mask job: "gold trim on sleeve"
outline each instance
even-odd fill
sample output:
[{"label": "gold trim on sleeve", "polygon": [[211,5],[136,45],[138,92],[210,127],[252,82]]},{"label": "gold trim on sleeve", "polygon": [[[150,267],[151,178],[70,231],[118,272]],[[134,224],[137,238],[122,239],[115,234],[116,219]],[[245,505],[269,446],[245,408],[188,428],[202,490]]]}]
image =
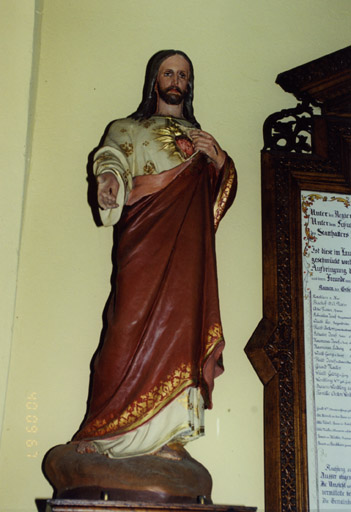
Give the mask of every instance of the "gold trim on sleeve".
[{"label": "gold trim on sleeve", "polygon": [[233,186],[235,186],[236,175],[236,171],[233,162],[230,160],[229,166],[224,170],[224,177],[223,175],[221,186],[214,205],[214,226],[216,230],[221,219],[224,213],[227,201],[231,190]]}]

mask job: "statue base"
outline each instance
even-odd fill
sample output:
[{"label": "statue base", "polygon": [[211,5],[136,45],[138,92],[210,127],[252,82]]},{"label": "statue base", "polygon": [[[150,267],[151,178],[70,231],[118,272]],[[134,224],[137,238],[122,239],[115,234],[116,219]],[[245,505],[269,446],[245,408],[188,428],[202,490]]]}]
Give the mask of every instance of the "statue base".
[{"label": "statue base", "polygon": [[103,501],[69,500],[47,500],[47,512],[255,512],[258,508],[229,505],[206,505],[168,504],[168,505],[157,503],[136,503],[116,501]]},{"label": "statue base", "polygon": [[80,453],[76,452],[77,444],[69,443],[52,448],[46,455],[43,464],[43,470],[46,477],[54,489],[54,498],[60,500],[106,500],[123,502],[172,503],[190,504],[203,503],[211,503],[212,477],[205,467],[194,459],[184,450],[181,458],[177,459],[163,457],[155,454],[121,459],[113,459],[97,453]]}]

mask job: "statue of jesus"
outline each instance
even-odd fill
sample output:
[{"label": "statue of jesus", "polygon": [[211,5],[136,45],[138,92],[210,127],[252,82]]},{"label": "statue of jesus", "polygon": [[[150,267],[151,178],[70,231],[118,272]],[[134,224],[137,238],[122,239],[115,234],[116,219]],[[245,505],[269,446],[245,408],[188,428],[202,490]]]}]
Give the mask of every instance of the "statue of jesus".
[{"label": "statue of jesus", "polygon": [[184,444],[204,434],[204,409],[213,407],[211,397],[215,378],[223,372],[222,355],[224,343],[219,310],[215,250],[215,232],[221,219],[234,200],[237,180],[233,162],[212,135],[202,130],[193,113],[194,75],[192,63],[186,54],[177,50],[163,50],[153,55],[147,66],[142,103],[130,117],[113,121],[94,159],[94,171],[97,181],[97,197],[103,224],[117,229],[116,274],[109,302],[104,340],[94,358],[87,414],[79,430],[73,438],[78,453],[98,453],[117,459],[153,454],[177,460],[184,456]]}]

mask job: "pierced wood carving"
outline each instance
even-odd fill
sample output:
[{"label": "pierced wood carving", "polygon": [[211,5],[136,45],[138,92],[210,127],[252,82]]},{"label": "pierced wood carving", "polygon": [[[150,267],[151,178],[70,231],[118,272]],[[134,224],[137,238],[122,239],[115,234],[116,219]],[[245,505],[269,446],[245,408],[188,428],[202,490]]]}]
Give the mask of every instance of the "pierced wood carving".
[{"label": "pierced wood carving", "polygon": [[263,127],[264,145],[264,150],[273,150],[302,153],[308,153],[312,152],[311,141],[312,121],[313,109],[308,105],[300,104],[295,108],[282,110],[281,112],[270,115],[265,122]]}]

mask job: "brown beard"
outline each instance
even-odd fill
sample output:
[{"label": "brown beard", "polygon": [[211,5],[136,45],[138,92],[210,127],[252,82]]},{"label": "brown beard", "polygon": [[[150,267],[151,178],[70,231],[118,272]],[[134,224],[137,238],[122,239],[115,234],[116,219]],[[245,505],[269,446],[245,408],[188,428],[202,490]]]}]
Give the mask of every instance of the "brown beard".
[{"label": "brown beard", "polygon": [[[182,103],[185,97],[186,93],[187,92],[183,92],[176,86],[172,86],[165,89],[161,89],[158,84],[157,86],[158,92],[161,99],[166,103],[172,105],[178,105]],[[175,90],[180,94],[176,94],[169,91]]]}]

